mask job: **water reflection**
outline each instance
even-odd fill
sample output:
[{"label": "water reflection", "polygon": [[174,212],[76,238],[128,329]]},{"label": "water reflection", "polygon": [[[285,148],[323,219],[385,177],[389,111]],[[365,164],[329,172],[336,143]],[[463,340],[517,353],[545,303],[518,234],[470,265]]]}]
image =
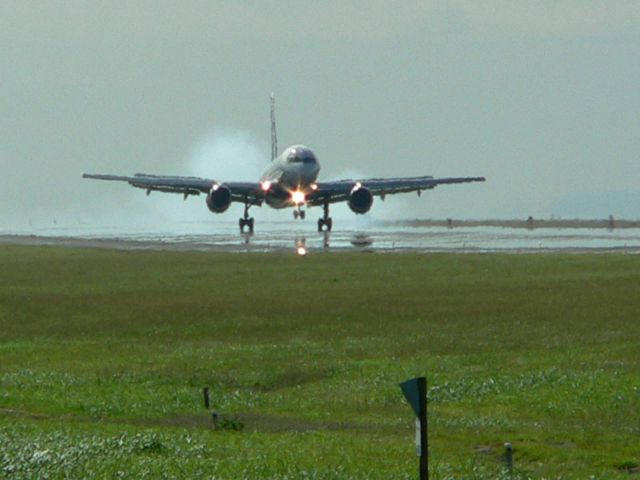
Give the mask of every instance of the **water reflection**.
[{"label": "water reflection", "polygon": [[255,234],[251,232],[242,232],[241,235],[244,245],[249,245],[251,240],[251,237]]},{"label": "water reflection", "polygon": [[331,235],[329,231],[323,231],[323,248],[328,249],[330,246],[330,237]]},{"label": "water reflection", "polygon": [[[345,249],[349,249],[355,247],[361,249],[371,246],[374,242],[373,236],[362,232],[346,232],[343,234],[324,231],[317,236],[312,234],[309,239],[306,235],[293,233],[287,241],[288,244],[293,236],[294,252],[302,256],[307,254],[311,249],[322,249],[326,251],[330,248]],[[282,235],[276,236],[269,233],[260,234],[248,233],[240,233],[241,240],[240,244],[244,247],[249,247],[251,250],[265,248],[267,250],[274,247],[278,242],[282,247],[282,242],[288,235]],[[333,246],[332,239],[335,241]]]},{"label": "water reflection", "polygon": [[307,253],[306,241],[306,237],[297,237],[295,240],[295,249],[296,253],[300,256],[305,256]]},{"label": "water reflection", "polygon": [[373,238],[365,233],[356,233],[352,238],[350,242],[353,246],[360,247],[365,247],[369,246],[373,244]]}]

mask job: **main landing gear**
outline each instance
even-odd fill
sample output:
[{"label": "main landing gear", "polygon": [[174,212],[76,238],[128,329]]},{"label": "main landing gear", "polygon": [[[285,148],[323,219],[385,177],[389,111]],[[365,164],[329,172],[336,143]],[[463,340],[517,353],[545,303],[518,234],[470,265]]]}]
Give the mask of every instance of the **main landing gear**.
[{"label": "main landing gear", "polygon": [[302,220],[304,220],[306,215],[306,212],[298,207],[298,208],[293,211],[294,220],[299,218]]},{"label": "main landing gear", "polygon": [[330,232],[332,228],[332,219],[329,215],[329,204],[327,201],[323,206],[323,217],[318,220],[318,232]]},{"label": "main landing gear", "polygon": [[243,218],[240,218],[239,221],[240,233],[243,234],[245,233],[245,226],[248,230],[249,235],[254,233],[254,218],[249,216],[248,214],[250,206],[249,203],[245,203],[244,214]]}]

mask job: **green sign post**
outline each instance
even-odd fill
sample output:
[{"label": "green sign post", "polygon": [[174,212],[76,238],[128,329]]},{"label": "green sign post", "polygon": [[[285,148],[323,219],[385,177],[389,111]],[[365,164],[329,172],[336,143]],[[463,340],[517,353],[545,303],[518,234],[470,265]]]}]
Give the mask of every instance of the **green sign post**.
[{"label": "green sign post", "polygon": [[427,385],[425,377],[418,377],[404,382],[400,384],[401,389],[406,399],[413,409],[416,415],[416,446],[417,454],[420,458],[419,473],[419,480],[428,480],[429,476],[428,469],[428,446],[427,423]]}]

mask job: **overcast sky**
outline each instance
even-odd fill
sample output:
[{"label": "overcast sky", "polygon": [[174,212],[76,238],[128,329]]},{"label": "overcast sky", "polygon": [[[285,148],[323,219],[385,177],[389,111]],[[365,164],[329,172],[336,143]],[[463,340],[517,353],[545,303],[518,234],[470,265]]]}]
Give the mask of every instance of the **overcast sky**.
[{"label": "overcast sky", "polygon": [[[372,218],[406,217],[507,218],[529,216],[613,214],[640,217],[640,101],[640,1],[555,0],[525,1],[503,0],[413,1],[246,1],[116,2],[3,0],[0,7],[0,224],[11,227],[31,217],[124,218],[149,213],[212,220],[201,196],[184,202],[179,197],[152,195],[117,184],[80,180],[81,172],[191,174],[229,180],[254,180],[269,160],[269,92],[276,92],[280,146],[302,142],[314,149],[322,165],[321,177],[422,175],[449,176],[486,175],[486,184],[441,187],[418,198],[411,194],[374,203]],[[279,212],[287,220],[291,212]]]}]

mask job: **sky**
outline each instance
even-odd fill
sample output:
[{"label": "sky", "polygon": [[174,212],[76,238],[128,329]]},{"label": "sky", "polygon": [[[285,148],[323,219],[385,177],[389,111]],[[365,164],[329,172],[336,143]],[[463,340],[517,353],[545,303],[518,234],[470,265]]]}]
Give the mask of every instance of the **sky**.
[{"label": "sky", "polygon": [[[81,180],[81,172],[183,174],[226,180],[256,180],[270,159],[269,93],[276,92],[279,146],[302,143],[313,148],[322,166],[320,181],[355,176],[487,176],[484,184],[439,187],[421,196],[400,195],[374,202],[371,218],[454,218],[597,217],[610,214],[640,219],[640,1],[585,0],[313,1],[106,1],[0,1],[0,228],[16,228],[28,221],[133,222],[144,216],[168,222],[183,219],[215,222],[201,195],[184,201],[178,196],[145,193],[122,184]],[[266,213],[264,207],[255,217],[290,219],[290,212]],[[242,212],[239,205],[226,214],[234,218]],[[333,209],[346,216],[349,208],[343,205]]]}]

